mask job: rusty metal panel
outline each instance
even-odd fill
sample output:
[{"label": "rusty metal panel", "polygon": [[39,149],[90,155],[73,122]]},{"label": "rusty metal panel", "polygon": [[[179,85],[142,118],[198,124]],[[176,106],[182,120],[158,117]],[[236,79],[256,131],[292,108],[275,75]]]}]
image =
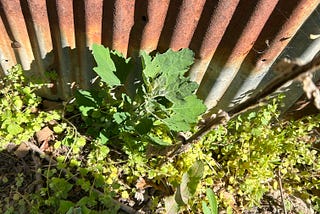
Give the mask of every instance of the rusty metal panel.
[{"label": "rusty metal panel", "polygon": [[[12,61],[16,61],[21,64],[25,69],[30,70],[30,64],[34,59],[33,53],[25,23],[24,17],[21,8],[20,1],[15,1],[5,0],[1,2],[1,18],[4,25],[11,44],[11,48],[12,48],[16,59],[6,59]],[[7,46],[9,44],[3,44]],[[6,37],[5,33],[3,36]]]},{"label": "rusty metal panel", "polygon": [[[42,95],[52,99],[65,99],[71,94],[70,83],[75,82],[79,87],[90,88],[90,80],[95,76],[92,70],[94,63],[90,49],[92,43],[99,43],[121,52],[126,56],[135,56],[142,50],[149,52],[156,50],[162,52],[169,48],[176,50],[188,47],[195,51],[195,62],[188,75],[201,85],[197,93],[210,108],[217,109],[221,108],[225,109],[245,99],[268,82],[277,74],[271,66],[281,58],[289,56],[298,59],[302,62],[308,62],[319,50],[319,40],[310,40],[308,33],[318,34],[320,32],[309,32],[311,28],[320,27],[318,8],[319,0],[259,0],[255,1],[245,0],[131,0],[0,0],[0,71],[3,75],[7,69],[17,63],[22,64],[23,68],[38,77],[46,78],[46,71],[55,71],[58,75],[54,88],[44,91]],[[292,88],[290,104],[301,95],[298,86]],[[292,48],[300,50],[295,52],[290,52]],[[314,22],[318,24],[309,25]]]},{"label": "rusty metal panel", "polygon": [[243,61],[253,46],[260,33],[278,1],[268,1],[262,0],[254,2],[257,4],[250,4],[246,1],[240,1],[236,10],[220,43],[216,52],[211,60],[209,67],[201,82],[200,93],[206,104],[211,107],[216,106],[218,102],[230,85],[232,81],[238,72]]},{"label": "rusty metal panel", "polygon": [[[250,51],[242,63],[236,75],[232,80],[231,85],[223,95],[220,103],[214,107],[217,109],[221,108],[223,109],[227,108],[251,95],[256,90],[268,83],[270,79],[264,79],[265,75],[270,71],[270,68],[278,58],[279,55],[284,51],[288,44],[301,27],[304,22],[316,8],[320,1],[315,1],[301,0],[303,1],[294,0],[289,6],[286,1],[279,1],[259,35]],[[306,34],[303,40],[306,44],[310,39]],[[291,54],[290,58],[294,58]],[[284,58],[287,55],[283,54]],[[294,43],[293,46],[297,46]]]}]

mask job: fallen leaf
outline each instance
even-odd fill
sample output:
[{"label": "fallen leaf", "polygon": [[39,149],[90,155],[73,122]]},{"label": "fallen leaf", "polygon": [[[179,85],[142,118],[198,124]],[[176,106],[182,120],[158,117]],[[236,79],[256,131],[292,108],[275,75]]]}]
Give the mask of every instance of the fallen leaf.
[{"label": "fallen leaf", "polygon": [[40,147],[39,149],[42,151],[46,151],[49,147],[49,145],[48,141],[43,141],[43,142]]},{"label": "fallen leaf", "polygon": [[18,158],[24,158],[28,153],[30,149],[31,148],[24,143],[21,143],[14,153]]},{"label": "fallen leaf", "polygon": [[12,142],[8,143],[7,148],[6,146],[6,150],[10,153],[14,151],[17,147],[18,146],[14,143],[10,143]]},{"label": "fallen leaf", "polygon": [[139,190],[144,189],[145,189],[147,185],[147,184],[144,178],[140,177],[137,181],[136,185],[135,185],[137,189],[141,189]]},{"label": "fallen leaf", "polygon": [[44,128],[37,132],[36,135],[38,143],[40,144],[45,141],[47,142],[54,139],[54,134],[53,136],[54,132],[48,127],[44,127]]}]

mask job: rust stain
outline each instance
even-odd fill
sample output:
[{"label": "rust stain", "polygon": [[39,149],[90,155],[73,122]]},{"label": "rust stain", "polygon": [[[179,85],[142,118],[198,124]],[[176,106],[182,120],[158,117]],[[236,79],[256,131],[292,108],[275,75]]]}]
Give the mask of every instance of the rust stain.
[{"label": "rust stain", "polygon": [[180,8],[180,10],[176,20],[174,21],[176,22],[174,28],[173,34],[172,34],[169,46],[171,48],[174,50],[178,50],[182,48],[188,47],[201,15],[205,1],[203,0],[184,0]]},{"label": "rust stain", "polygon": [[[113,14],[114,12],[113,29],[113,34],[112,49],[114,49],[120,51],[125,56],[127,55],[129,39],[131,29],[134,23],[134,7],[135,1],[125,0],[116,0],[114,5],[114,9]],[[110,11],[111,7],[108,12],[113,12],[111,11],[113,10]]]},{"label": "rust stain", "polygon": [[59,77],[56,83],[57,91],[56,93],[59,94],[62,99],[66,99],[69,95],[71,91],[68,85],[68,83],[78,80],[81,76],[78,71],[78,66],[76,66],[77,62],[75,61],[75,57],[72,52],[75,47],[75,38],[73,4],[72,0],[46,0],[46,4],[47,8],[49,23],[52,41],[54,58],[54,69],[57,73]]},{"label": "rust stain", "polygon": [[0,46],[0,73],[1,71],[0,77],[5,74],[7,70],[17,63],[16,58],[14,54],[13,50],[11,47],[11,42],[9,37],[5,26],[1,17],[0,21],[0,25],[1,43],[2,43]]},{"label": "rust stain", "polygon": [[157,49],[157,47],[161,33],[161,32],[162,31],[158,30],[163,28],[170,0],[164,0],[160,1],[156,0],[149,0],[148,3],[147,15],[145,17],[141,15],[141,20],[145,22],[146,22],[146,24],[141,36],[141,41],[140,48],[143,50],[147,50],[145,51],[150,52]]},{"label": "rust stain", "polygon": [[37,47],[39,52],[40,52],[41,58],[44,58],[48,52],[52,51],[52,46],[50,30],[49,23],[46,6],[46,2],[43,0],[31,0],[27,1],[28,5],[26,5],[30,11],[30,13],[31,17],[30,17],[25,21],[28,22],[34,26],[35,35],[31,36],[30,35],[30,40],[36,40],[35,43],[37,43],[39,47]]},{"label": "rust stain", "polygon": [[157,49],[157,47],[161,32],[161,30],[158,30],[163,28],[168,8],[170,0],[162,0],[164,1],[152,0],[148,1],[142,0],[136,0],[135,3],[134,20],[134,24],[130,32],[129,48],[128,53],[129,55],[133,55],[140,50],[144,50],[150,52]]},{"label": "rust stain", "polygon": [[[244,23],[240,18],[239,23],[241,27],[242,24],[246,24],[243,30],[240,29],[235,26],[231,30],[228,35],[230,35],[231,39],[235,40],[236,39],[237,41],[232,51],[229,56],[228,62],[225,64],[231,64],[225,66],[232,66],[233,64],[237,64],[242,61],[252,48],[254,43],[258,37],[265,24],[269,18],[276,5],[279,0],[260,0],[256,5],[248,21]],[[240,10],[242,15],[247,12],[244,8]],[[229,48],[233,48],[227,45],[227,41],[225,41],[225,45]]]},{"label": "rust stain", "polygon": [[190,46],[191,49],[195,51],[196,55],[196,61],[195,65],[191,68],[190,75],[193,80],[200,83],[212,57],[214,54],[224,34],[238,4],[240,0],[228,1],[230,0],[222,0],[217,3],[213,1],[207,1],[205,5],[204,4],[204,9],[201,17],[192,39]]},{"label": "rust stain", "polygon": [[[61,39],[61,43],[63,47],[67,46],[71,48],[75,48],[75,42],[74,21],[74,17],[73,4],[72,0],[54,0],[52,1],[56,1],[56,10],[58,17],[58,25],[60,32]],[[48,12],[50,9],[52,8],[48,8]]]},{"label": "rust stain", "polygon": [[197,93],[203,98],[208,106],[211,107],[215,106],[219,101],[228,88],[235,77],[243,61],[253,46],[260,33],[277,3],[277,0],[269,1],[271,0],[261,0],[253,4],[248,5],[248,1],[240,1],[240,2],[217,49],[204,76],[202,77],[200,87]]},{"label": "rust stain", "polygon": [[[31,63],[30,68],[33,72],[28,75],[32,75],[36,78],[46,79],[45,73],[48,69],[53,63],[53,57],[46,57],[47,53],[52,52],[52,47],[50,31],[49,24],[46,11],[46,1],[39,1],[31,0],[29,1],[20,1],[21,6],[23,15],[24,16],[25,24],[35,60]],[[40,90],[42,95],[49,93],[49,89],[45,88]],[[55,94],[55,90],[56,89],[52,88],[51,92]]]},{"label": "rust stain", "polygon": [[[75,32],[75,36],[77,52],[75,55],[77,55],[77,61],[74,62],[72,66],[77,66],[77,70],[71,74],[73,78],[71,82],[75,81],[77,84],[83,88],[88,88],[90,85],[90,80],[92,77],[92,72],[91,72],[93,65],[93,60],[89,49],[93,43],[101,43],[102,26],[103,4],[103,0],[80,0],[82,1],[73,2],[74,18]],[[71,54],[75,54],[72,51]]]},{"label": "rust stain", "polygon": [[87,47],[92,47],[90,46],[94,43],[100,44],[101,42],[101,38],[102,30],[101,25],[102,27],[102,18],[103,14],[102,12],[103,4],[103,0],[85,0],[85,14],[86,34],[87,42],[86,40]]}]

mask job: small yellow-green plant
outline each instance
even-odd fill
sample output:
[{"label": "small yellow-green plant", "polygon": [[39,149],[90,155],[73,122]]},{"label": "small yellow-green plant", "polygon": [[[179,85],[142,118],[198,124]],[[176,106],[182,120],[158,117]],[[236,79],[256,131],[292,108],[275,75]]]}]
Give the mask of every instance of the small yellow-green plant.
[{"label": "small yellow-green plant", "polygon": [[54,111],[50,112],[38,111],[39,105],[42,99],[34,93],[44,85],[39,84],[35,84],[31,82],[27,82],[23,73],[21,66],[17,65],[8,71],[8,74],[0,80],[0,147],[2,148],[9,143],[20,143],[28,140],[48,122],[50,121],[59,119],[60,117],[58,113]]},{"label": "small yellow-green plant", "polygon": [[[231,208],[247,209],[254,206],[259,206],[264,195],[276,191],[280,191],[279,183],[281,181],[285,194],[294,195],[303,199],[306,203],[313,204],[315,209],[319,209],[319,197],[311,193],[320,190],[320,171],[319,152],[314,146],[314,130],[319,127],[320,115],[307,117],[296,121],[279,121],[278,101],[275,98],[272,103],[261,107],[258,110],[243,114],[232,120],[225,126],[220,125],[203,139],[196,147],[200,147],[199,157],[206,155],[205,161],[207,162],[209,167],[205,171],[203,185],[208,187],[215,188],[220,201],[225,206]],[[210,160],[214,160],[216,163],[209,164]]]}]

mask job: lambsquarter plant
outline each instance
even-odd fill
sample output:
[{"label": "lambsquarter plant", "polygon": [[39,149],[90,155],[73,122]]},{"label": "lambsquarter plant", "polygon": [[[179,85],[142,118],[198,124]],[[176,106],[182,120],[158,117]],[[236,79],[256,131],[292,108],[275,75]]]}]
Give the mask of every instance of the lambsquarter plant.
[{"label": "lambsquarter plant", "polygon": [[[197,122],[201,114],[205,112],[206,108],[202,101],[198,99],[194,93],[198,85],[183,75],[188,71],[189,66],[193,63],[193,54],[191,50],[186,49],[176,52],[169,50],[165,53],[152,57],[143,52],[138,59],[130,58],[126,59],[116,51],[112,51],[100,45],[93,45],[93,54],[98,66],[93,69],[101,79],[98,89],[84,90],[79,90],[76,95],[76,103],[88,128],[87,133],[95,137],[99,138],[101,143],[118,144],[121,142],[127,147],[136,144],[151,143],[164,146],[172,144],[177,133],[181,131],[185,132],[190,131]],[[130,72],[135,74],[135,76],[129,76]]]}]

